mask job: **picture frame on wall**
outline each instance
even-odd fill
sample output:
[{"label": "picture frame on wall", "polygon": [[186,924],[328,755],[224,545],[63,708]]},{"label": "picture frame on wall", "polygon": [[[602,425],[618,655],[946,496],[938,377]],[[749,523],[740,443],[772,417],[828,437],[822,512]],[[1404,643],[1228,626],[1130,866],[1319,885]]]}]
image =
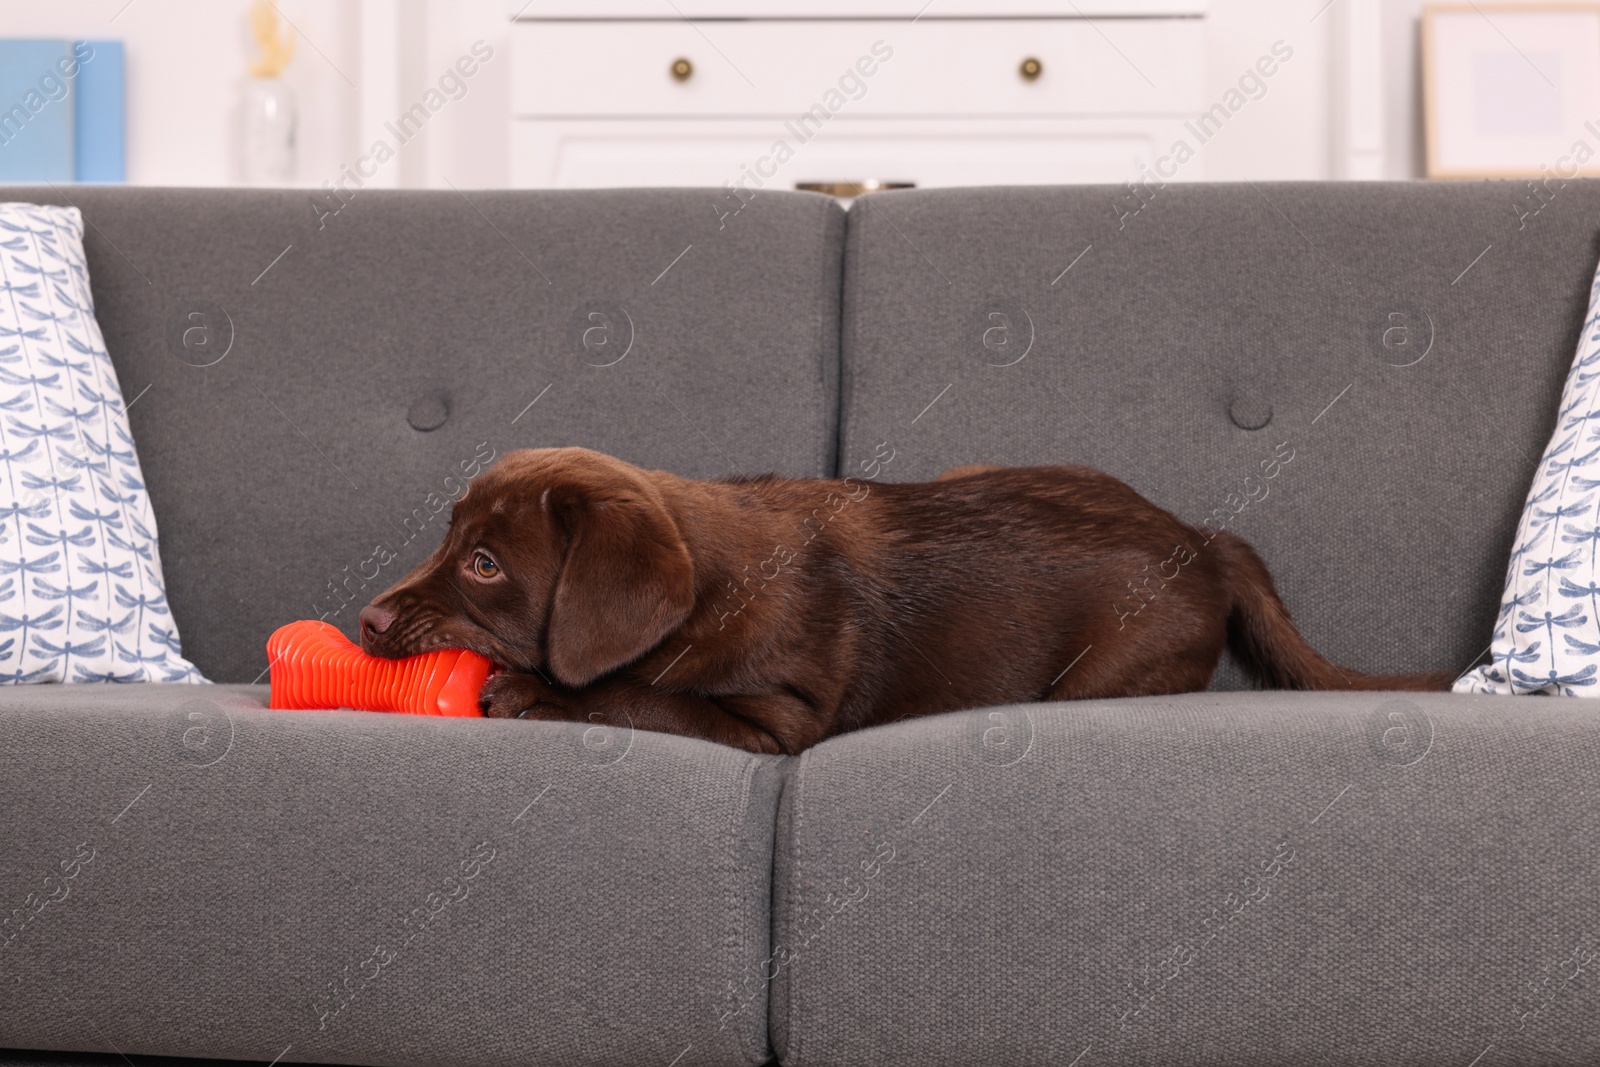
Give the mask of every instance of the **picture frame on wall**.
[{"label": "picture frame on wall", "polygon": [[1443,179],[1600,176],[1600,4],[1435,4],[1424,9],[1421,42],[1427,177]]}]

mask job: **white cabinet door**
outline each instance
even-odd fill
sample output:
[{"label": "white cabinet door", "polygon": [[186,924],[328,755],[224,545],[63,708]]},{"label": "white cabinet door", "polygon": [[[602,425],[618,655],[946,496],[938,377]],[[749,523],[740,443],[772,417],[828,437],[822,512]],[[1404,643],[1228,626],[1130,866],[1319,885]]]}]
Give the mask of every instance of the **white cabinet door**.
[{"label": "white cabinet door", "polygon": [[1165,179],[1198,180],[1204,176],[1200,157],[1178,164],[1168,154],[1175,142],[1196,143],[1179,118],[1147,118],[932,120],[838,118],[804,141],[780,120],[519,120],[512,123],[512,180],[516,187],[549,188],[660,186],[722,187],[726,182],[742,183],[746,189],[793,189],[798,182],[879,180],[912,182],[919,187],[1020,184],[1111,183],[1138,180],[1140,169],[1166,157]]}]

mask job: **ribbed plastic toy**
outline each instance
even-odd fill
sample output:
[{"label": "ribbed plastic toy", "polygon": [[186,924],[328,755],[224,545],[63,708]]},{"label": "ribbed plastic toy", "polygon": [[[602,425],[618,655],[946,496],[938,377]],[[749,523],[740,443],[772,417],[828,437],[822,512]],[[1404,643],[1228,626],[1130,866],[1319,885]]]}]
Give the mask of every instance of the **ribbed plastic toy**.
[{"label": "ribbed plastic toy", "polygon": [[331,624],[313,619],[288,623],[274,632],[267,642],[270,670],[270,707],[277,709],[349,709],[445,716],[479,716],[478,695],[493,666],[487,658],[466,649],[451,649],[431,652],[403,659],[385,659],[367,655]]}]

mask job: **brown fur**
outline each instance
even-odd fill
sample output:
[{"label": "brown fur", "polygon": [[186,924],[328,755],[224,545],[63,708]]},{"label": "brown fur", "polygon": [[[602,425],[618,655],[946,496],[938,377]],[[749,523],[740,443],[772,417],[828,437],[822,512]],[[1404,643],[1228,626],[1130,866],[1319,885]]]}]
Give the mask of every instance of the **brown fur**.
[{"label": "brown fur", "polygon": [[764,478],[704,482],[641,469],[584,449],[512,452],[477,480],[457,504],[443,545],[361,613],[363,646],[374,655],[398,657],[445,647],[471,647],[506,668],[485,684],[481,702],[490,716],[603,721],[703,738],[760,752],[794,753],[838,733],[909,717],[1011,702],[1179,693],[1206,689],[1224,648],[1262,685],[1298,689],[1444,689],[1450,674],[1383,677],[1343,670],[1314,652],[1293,626],[1264,565],[1248,544],[1225,532],[1208,537],[1109,476],[1084,467],[960,467],[934,482],[915,484]]}]

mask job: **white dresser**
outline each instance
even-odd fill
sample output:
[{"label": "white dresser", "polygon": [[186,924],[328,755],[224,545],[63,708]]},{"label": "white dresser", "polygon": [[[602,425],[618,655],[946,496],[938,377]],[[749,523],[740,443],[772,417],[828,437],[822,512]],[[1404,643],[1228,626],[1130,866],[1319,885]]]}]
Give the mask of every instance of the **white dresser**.
[{"label": "white dresser", "polygon": [[[1202,106],[1204,0],[992,0],[856,0],[702,0],[535,0],[522,9],[512,30],[511,177],[517,188],[677,185],[788,188],[810,183],[885,182],[929,186],[1130,181],[1167,152]],[[1201,179],[1201,158],[1184,163],[1181,180]]]}]

